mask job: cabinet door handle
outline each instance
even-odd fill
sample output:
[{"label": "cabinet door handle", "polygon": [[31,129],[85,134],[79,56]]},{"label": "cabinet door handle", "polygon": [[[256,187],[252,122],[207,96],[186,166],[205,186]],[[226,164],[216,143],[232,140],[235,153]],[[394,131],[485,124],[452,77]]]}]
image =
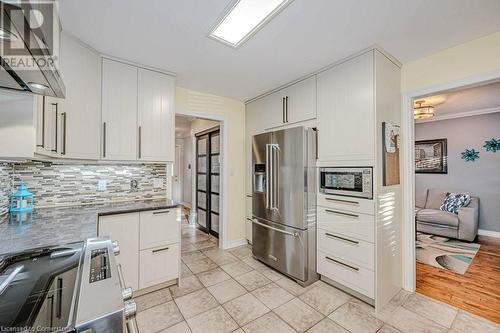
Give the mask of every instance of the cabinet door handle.
[{"label": "cabinet door handle", "polygon": [[160,211],[153,211],[153,215],[165,214],[170,212],[170,210],[164,210]]},{"label": "cabinet door handle", "polygon": [[62,133],[63,138],[62,145],[62,149],[61,154],[64,155],[66,154],[66,146],[67,128],[67,113],[65,112],[64,111],[61,115],[62,118],[63,116],[63,135]]},{"label": "cabinet door handle", "polygon": [[326,197],[325,200],[330,201],[332,201],[346,204],[359,205],[359,202],[347,200],[338,199]]},{"label": "cabinet door handle", "polygon": [[289,120],[288,119],[288,101],[289,97],[287,95],[285,98],[285,119],[287,124]]},{"label": "cabinet door handle", "polygon": [[152,250],[152,253],[156,253],[164,251],[169,250],[169,247],[165,247],[161,248]]},{"label": "cabinet door handle", "polygon": [[325,209],[325,212],[332,214],[340,215],[349,217],[358,218],[359,218],[359,215],[355,214],[348,213],[337,211],[332,210],[328,209]]},{"label": "cabinet door handle", "polygon": [[138,155],[139,159],[143,156],[141,156],[142,154],[142,128],[140,125],[138,128]]},{"label": "cabinet door handle", "polygon": [[56,316],[57,318],[61,318],[62,314],[62,302],[63,296],[62,298],[63,288],[63,280],[62,278],[58,278],[57,281],[57,297],[56,312]]},{"label": "cabinet door handle", "polygon": [[286,122],[285,113],[286,113],[285,108],[286,108],[285,103],[285,97],[283,97],[282,100],[282,122],[284,123]]},{"label": "cabinet door handle", "polygon": [[329,261],[340,265],[355,271],[358,272],[359,270],[359,268],[355,267],[338,260],[331,258],[327,256],[324,258],[327,259]]},{"label": "cabinet door handle", "polygon": [[55,105],[55,145],[54,149],[50,150],[53,152],[57,152],[58,150],[58,103],[51,103],[54,107]]},{"label": "cabinet door handle", "polygon": [[45,96],[43,96],[42,99],[42,123],[41,130],[42,128],[41,135],[41,144],[38,145],[38,147],[44,148],[45,144]]},{"label": "cabinet door handle", "polygon": [[106,122],[103,122],[103,158],[107,157],[106,156],[106,134],[107,136]]},{"label": "cabinet door handle", "polygon": [[333,238],[344,241],[354,244],[359,245],[359,242],[357,241],[346,238],[332,234],[328,233],[325,233],[325,236],[332,238]]}]

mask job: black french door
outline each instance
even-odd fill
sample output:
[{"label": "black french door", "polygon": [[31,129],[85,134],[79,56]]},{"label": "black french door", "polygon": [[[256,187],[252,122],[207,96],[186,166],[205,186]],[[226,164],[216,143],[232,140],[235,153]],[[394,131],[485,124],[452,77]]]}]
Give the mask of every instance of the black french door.
[{"label": "black french door", "polygon": [[204,231],[217,237],[219,236],[220,178],[220,130],[216,129],[208,132],[199,133],[196,137],[197,176],[196,183],[196,193],[197,221],[199,229]]}]

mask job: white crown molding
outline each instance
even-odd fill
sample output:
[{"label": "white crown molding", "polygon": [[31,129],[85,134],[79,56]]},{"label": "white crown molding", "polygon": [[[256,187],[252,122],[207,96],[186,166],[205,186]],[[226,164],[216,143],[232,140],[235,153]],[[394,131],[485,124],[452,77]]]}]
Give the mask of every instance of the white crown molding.
[{"label": "white crown molding", "polygon": [[482,109],[463,112],[452,114],[432,117],[432,118],[420,120],[415,120],[415,124],[424,123],[437,121],[467,117],[493,113],[500,112],[500,107],[495,107],[497,108],[488,108]]},{"label": "white crown molding", "polygon": [[491,237],[500,238],[500,232],[495,231],[491,231],[487,230],[479,229],[478,232],[479,235],[483,236],[487,236]]}]

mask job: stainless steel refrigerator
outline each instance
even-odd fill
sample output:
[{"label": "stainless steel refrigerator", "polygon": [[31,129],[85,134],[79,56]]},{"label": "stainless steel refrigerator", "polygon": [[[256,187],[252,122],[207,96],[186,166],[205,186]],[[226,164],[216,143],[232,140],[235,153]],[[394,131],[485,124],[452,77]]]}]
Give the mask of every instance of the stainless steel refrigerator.
[{"label": "stainless steel refrigerator", "polygon": [[253,256],[264,263],[292,278],[302,285],[307,285],[317,280],[316,263],[316,189],[317,176],[315,164],[316,160],[316,131],[310,128],[298,127],[253,136],[252,149],[253,186],[252,205],[252,226]]}]

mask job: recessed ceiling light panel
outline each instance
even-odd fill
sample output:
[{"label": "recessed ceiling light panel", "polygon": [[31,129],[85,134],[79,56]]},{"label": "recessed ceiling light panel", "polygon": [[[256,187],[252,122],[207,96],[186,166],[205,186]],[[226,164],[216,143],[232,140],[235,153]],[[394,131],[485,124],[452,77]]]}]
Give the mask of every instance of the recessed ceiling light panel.
[{"label": "recessed ceiling light panel", "polygon": [[209,34],[210,37],[236,48],[238,47],[267,23],[271,19],[294,0],[237,0],[231,5]]}]

